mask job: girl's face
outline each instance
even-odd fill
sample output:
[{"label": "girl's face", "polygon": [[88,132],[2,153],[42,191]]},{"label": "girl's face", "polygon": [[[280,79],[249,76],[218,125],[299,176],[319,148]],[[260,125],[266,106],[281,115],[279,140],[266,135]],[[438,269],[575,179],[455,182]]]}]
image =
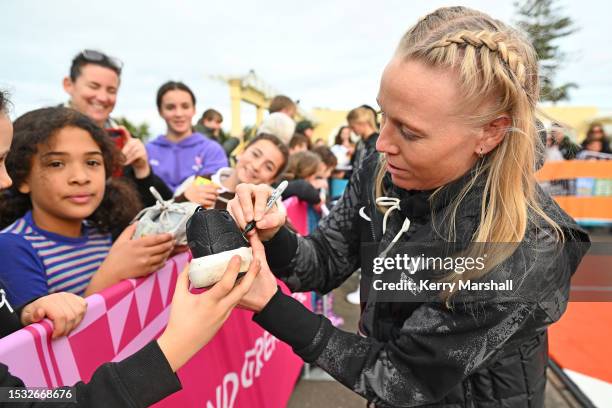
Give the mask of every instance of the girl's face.
[{"label": "girl's face", "polygon": [[163,95],[160,110],[160,114],[167,124],[168,132],[180,137],[191,134],[192,128],[192,119],[195,114],[195,107],[189,93],[182,90],[170,90]]},{"label": "girl's face", "polygon": [[6,114],[0,113],[0,191],[10,187],[12,185],[12,181],[7,172],[5,164],[7,155],[8,155],[13,135],[13,129],[11,121]]},{"label": "girl's face", "polygon": [[280,150],[271,141],[263,139],[251,144],[247,149],[237,156],[236,172],[238,179],[241,183],[264,184],[270,184],[275,178],[284,163],[284,158]]},{"label": "girl's face", "polygon": [[19,191],[30,195],[35,220],[41,227],[61,224],[63,222],[80,222],[90,216],[97,208],[101,202],[105,191],[105,172],[102,151],[87,131],[74,127],[64,127],[51,137],[48,144],[38,144],[37,152],[32,159],[30,172],[25,182],[19,187]]},{"label": "girl's face", "polygon": [[458,109],[461,105],[461,97],[457,84],[458,79],[452,71],[432,68],[417,61],[404,61],[395,57],[385,69],[381,81],[378,100],[383,116],[383,122],[376,149],[385,154],[388,170],[394,184],[404,189],[429,190],[448,183],[462,176],[475,164],[482,146],[484,155],[496,146],[485,143],[484,127],[470,126],[462,118]]},{"label": "girl's face", "polygon": [[331,174],[331,169],[328,169],[325,164],[321,162],[318,166],[316,172],[312,175],[305,178],[305,180],[311,184],[311,185],[317,189],[327,189],[327,180]]},{"label": "girl's face", "polygon": [[603,137],[604,133],[602,128],[598,126],[595,126],[591,131],[591,138],[595,140],[599,140],[603,139]]},{"label": "girl's face", "polygon": [[351,132],[351,128],[347,127],[344,127],[341,133],[341,139],[343,143],[349,143],[350,141]]}]

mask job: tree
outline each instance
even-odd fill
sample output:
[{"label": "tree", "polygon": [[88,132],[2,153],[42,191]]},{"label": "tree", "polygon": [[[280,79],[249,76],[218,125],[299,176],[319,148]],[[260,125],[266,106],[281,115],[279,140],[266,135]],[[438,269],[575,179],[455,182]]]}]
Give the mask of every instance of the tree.
[{"label": "tree", "polygon": [[569,100],[569,90],[579,86],[573,82],[562,84],[555,84],[555,78],[557,71],[567,59],[567,55],[560,50],[559,46],[555,44],[556,40],[568,36],[577,31],[573,21],[570,17],[563,17],[561,7],[553,6],[554,0],[523,0],[514,3],[518,17],[517,25],[526,33],[535,48],[538,58],[540,67],[541,99],[545,101],[550,101],[554,104],[562,100]]},{"label": "tree", "polygon": [[120,125],[125,127],[130,132],[131,136],[140,139],[144,142],[150,137],[150,133],[149,124],[145,122],[138,124],[133,123],[125,117],[118,117],[115,121]]}]

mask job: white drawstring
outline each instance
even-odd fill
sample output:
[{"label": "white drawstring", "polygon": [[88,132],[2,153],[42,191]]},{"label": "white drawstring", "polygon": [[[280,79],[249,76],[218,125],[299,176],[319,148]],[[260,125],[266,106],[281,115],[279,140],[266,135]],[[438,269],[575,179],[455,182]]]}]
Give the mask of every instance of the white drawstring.
[{"label": "white drawstring", "polygon": [[[383,218],[383,236],[386,232],[386,226],[388,218],[392,211],[396,210],[400,210],[400,198],[388,197],[383,196],[376,199],[376,204],[385,207],[389,207],[386,211]],[[397,234],[393,239],[392,242],[393,243],[397,242],[403,233],[409,230],[410,224],[410,220],[406,217],[399,232]]]},{"label": "white drawstring", "polygon": [[[382,196],[376,199],[376,204],[385,207],[389,207],[386,211],[383,218],[383,236],[386,232],[386,226],[388,218],[392,211],[396,210],[400,210],[400,198]],[[392,244],[398,241],[402,234],[408,231],[410,224],[410,220],[406,217],[399,231],[393,239],[391,243]],[[371,218],[365,214],[365,206],[360,208],[359,215],[364,219],[371,222]],[[391,246],[391,245],[384,251],[386,252]]]}]

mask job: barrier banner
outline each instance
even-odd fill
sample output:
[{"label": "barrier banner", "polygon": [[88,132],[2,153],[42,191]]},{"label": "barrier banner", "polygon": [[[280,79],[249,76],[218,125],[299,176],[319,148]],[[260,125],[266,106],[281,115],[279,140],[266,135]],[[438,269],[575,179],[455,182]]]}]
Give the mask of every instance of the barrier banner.
[{"label": "barrier banner", "polygon": [[[106,362],[119,361],[129,356],[160,335],[167,323],[170,305],[178,274],[188,262],[188,254],[184,253],[171,258],[162,269],[146,278],[127,280],[87,298],[88,309],[82,323],[68,336],[51,341],[52,325],[48,320],[27,327],[0,340],[0,361],[8,366],[12,374],[20,377],[28,387],[55,387],[73,384],[80,380],[88,382],[97,367]],[[216,337],[178,372],[183,390],[159,402],[155,407],[203,407],[210,408],[253,407],[285,407],[302,366],[302,360],[294,354],[289,346],[281,342],[251,321],[252,312],[235,309]],[[310,294],[297,293],[292,296],[310,307]]]}]

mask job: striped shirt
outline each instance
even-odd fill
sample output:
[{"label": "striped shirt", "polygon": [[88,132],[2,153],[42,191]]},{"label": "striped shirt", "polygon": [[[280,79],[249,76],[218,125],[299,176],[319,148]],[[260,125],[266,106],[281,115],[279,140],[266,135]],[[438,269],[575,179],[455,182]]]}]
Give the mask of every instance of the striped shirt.
[{"label": "striped shirt", "polygon": [[42,230],[35,225],[30,211],[0,233],[0,279],[6,288],[9,301],[15,305],[21,305],[32,299],[49,293],[65,291],[83,295],[92,277],[106,257],[112,244],[111,234],[103,234],[84,223],[81,237],[73,238]]}]

